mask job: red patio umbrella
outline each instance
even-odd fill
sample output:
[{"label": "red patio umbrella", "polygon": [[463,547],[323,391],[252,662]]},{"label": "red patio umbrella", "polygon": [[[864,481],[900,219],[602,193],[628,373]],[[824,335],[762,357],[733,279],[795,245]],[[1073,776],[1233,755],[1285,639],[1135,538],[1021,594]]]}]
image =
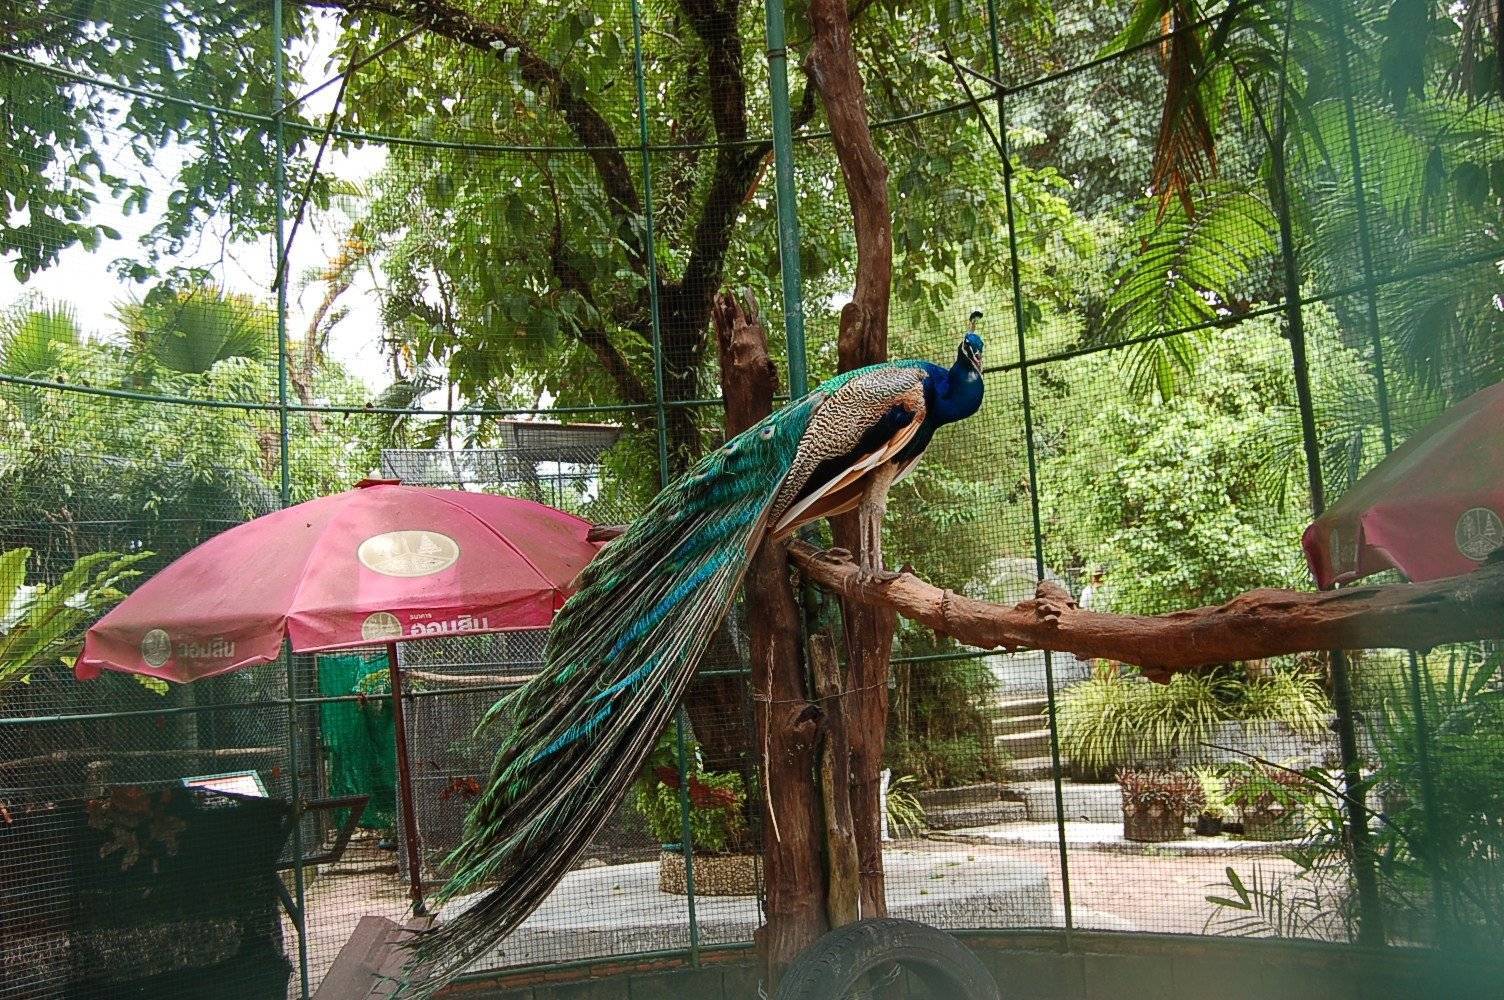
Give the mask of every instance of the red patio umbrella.
[{"label": "red patio umbrella", "polygon": [[408,486],[391,481],[367,480],[353,490],[292,506],[230,529],[191,550],[146,581],[88,631],[75,675],[86,680],[107,669],[188,682],[279,659],[285,640],[296,653],[385,644],[388,653],[410,872],[415,902],[421,905],[416,838],[396,642],[440,636],[547,628],[597,547],[588,540],[589,522],[526,499]]},{"label": "red patio umbrella", "polygon": [[1415,582],[1469,573],[1504,543],[1504,382],[1478,392],[1450,408],[1414,434],[1359,481],[1305,531],[1302,543],[1312,574],[1323,589],[1393,567]]}]

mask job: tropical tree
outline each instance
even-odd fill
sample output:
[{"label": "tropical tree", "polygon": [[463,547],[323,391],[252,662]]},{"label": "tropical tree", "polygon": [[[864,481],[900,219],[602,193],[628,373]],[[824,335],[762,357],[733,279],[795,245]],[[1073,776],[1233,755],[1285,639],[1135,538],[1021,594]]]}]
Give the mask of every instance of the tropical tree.
[{"label": "tropical tree", "polygon": [[80,647],[84,629],[124,596],[119,585],[140,574],[131,567],[150,557],[151,553],[118,554],[111,552],[95,552],[79,558],[55,584],[26,583],[26,569],[32,551],[24,547],[0,552],[0,692],[12,684],[26,681],[34,669],[67,661]]},{"label": "tropical tree", "polygon": [[[1380,357],[1414,383],[1449,400],[1504,376],[1504,311],[1497,261],[1504,258],[1504,91],[1497,73],[1484,71],[1485,4],[1448,5],[1421,0],[1335,4],[1321,0],[1266,5],[1206,6],[1194,0],[1141,0],[1113,48],[1147,43],[1163,30],[1163,108],[1150,178],[1152,194],[1140,207],[1140,249],[1117,273],[1110,338],[1143,339],[1190,324],[1224,323],[1288,293],[1275,266],[1280,210],[1288,211],[1303,279],[1332,294],[1342,342],[1368,350],[1377,377]],[[1195,338],[1174,343],[1148,339],[1128,355],[1135,389],[1173,392],[1175,377],[1195,369]],[[1227,171],[1228,143],[1255,154],[1253,170]],[[1274,149],[1281,127],[1289,131],[1284,149]]]}]

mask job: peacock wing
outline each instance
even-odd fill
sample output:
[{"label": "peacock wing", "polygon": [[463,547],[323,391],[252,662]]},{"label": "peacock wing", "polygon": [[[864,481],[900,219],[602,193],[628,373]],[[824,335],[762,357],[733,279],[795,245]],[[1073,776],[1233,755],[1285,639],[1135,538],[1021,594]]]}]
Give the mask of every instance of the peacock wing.
[{"label": "peacock wing", "polygon": [[894,363],[863,370],[857,376],[832,389],[829,401],[814,414],[804,441],[774,503],[771,520],[774,537],[786,536],[803,524],[850,508],[860,496],[863,479],[873,470],[897,457],[919,430],[925,417],[924,368]]}]

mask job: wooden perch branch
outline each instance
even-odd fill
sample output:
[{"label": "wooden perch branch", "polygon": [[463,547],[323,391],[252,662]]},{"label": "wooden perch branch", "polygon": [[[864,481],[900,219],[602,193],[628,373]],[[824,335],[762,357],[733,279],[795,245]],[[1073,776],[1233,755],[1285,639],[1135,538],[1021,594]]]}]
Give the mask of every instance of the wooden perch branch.
[{"label": "wooden perch branch", "polygon": [[984,649],[1041,649],[1140,665],[1150,678],[1163,680],[1175,672],[1229,662],[1326,649],[1387,648],[1424,649],[1451,642],[1504,638],[1504,558],[1493,559],[1471,574],[1427,583],[1372,586],[1320,592],[1261,589],[1240,594],[1222,605],[1149,616],[1120,615],[1081,610],[1059,584],[1041,583],[1035,598],[1012,607],[972,599],[938,588],[907,571],[886,584],[864,577],[848,553],[792,542],[789,559],[813,582],[852,600],[889,609],[968,645]]}]

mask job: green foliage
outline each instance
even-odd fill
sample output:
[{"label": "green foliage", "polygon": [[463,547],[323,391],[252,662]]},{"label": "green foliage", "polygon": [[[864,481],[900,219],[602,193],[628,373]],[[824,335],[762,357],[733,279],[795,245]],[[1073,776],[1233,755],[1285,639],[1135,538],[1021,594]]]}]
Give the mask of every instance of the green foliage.
[{"label": "green foliage", "polygon": [[[1265,504],[1267,459],[1262,448],[1272,423],[1293,396],[1288,349],[1269,320],[1248,321],[1204,359],[1193,384],[1169,400],[1150,408],[1123,400],[1104,403],[1092,394],[1098,383],[1084,380],[1083,403],[1097,403],[1076,420],[1061,422],[1059,444],[1042,461],[1042,477],[1054,486],[1041,496],[1046,531],[1047,561],[1055,565],[1101,564],[1107,567],[1106,599],[1112,611],[1147,614],[1218,603],[1240,592],[1262,586],[1302,586],[1307,579],[1298,544],[1305,517],[1294,507],[1281,511]],[[1096,359],[1093,371],[1111,379],[1110,360]]]},{"label": "green foliage", "polygon": [[45,303],[30,304],[22,301],[0,316],[0,373],[23,377],[35,377],[55,368],[64,352],[79,345],[82,339],[73,307],[60,303]]},{"label": "green foliage", "polygon": [[1216,819],[1224,819],[1229,813],[1231,804],[1227,798],[1225,782],[1220,772],[1214,768],[1203,767],[1194,769],[1193,773],[1200,785],[1203,804],[1200,808],[1201,814]]},{"label": "green foliage", "polygon": [[1288,667],[1278,668],[1245,684],[1240,693],[1242,701],[1238,717],[1251,721],[1269,721],[1283,723],[1298,733],[1312,737],[1326,730],[1331,709],[1319,676],[1311,671]]},{"label": "green foliage", "polygon": [[31,549],[17,548],[0,553],[0,691],[17,682],[26,682],[33,670],[63,662],[73,656],[82,642],[84,629],[125,596],[119,586],[139,573],[131,568],[151,556],[150,552],[125,555],[103,551],[80,557],[54,585],[24,582]]},{"label": "green foliage", "polygon": [[[1368,726],[1378,764],[1373,781],[1386,792],[1385,824],[1378,831],[1385,910],[1404,913],[1409,924],[1424,927],[1438,911],[1446,924],[1432,931],[1468,948],[1491,948],[1497,943],[1496,929],[1504,918],[1504,834],[1498,818],[1504,814],[1504,794],[1497,768],[1499,748],[1504,745],[1504,689],[1499,680],[1504,653],[1484,654],[1464,647],[1438,658],[1437,668],[1419,670],[1413,684],[1394,682]],[[1439,885],[1428,884],[1433,873],[1439,875]]]},{"label": "green foliage", "polygon": [[179,289],[161,285],[143,301],[125,304],[119,312],[131,360],[144,368],[141,378],[149,385],[153,368],[186,375],[205,375],[219,362],[239,357],[263,362],[276,357],[276,310],[254,302],[249,296],[225,292],[217,287],[202,285]]},{"label": "green foliage", "polygon": [[1311,800],[1314,790],[1312,783],[1305,774],[1259,762],[1230,765],[1224,776],[1228,802],[1244,810],[1266,810],[1276,805],[1288,811]]},{"label": "green foliage", "polygon": [[1056,715],[1062,754],[1085,771],[1099,774],[1119,765],[1161,761],[1178,753],[1195,751],[1218,722],[1237,720],[1282,722],[1303,733],[1314,734],[1323,728],[1331,710],[1317,677],[1294,669],[1276,669],[1267,675],[1244,681],[1228,670],[1175,674],[1167,684],[1149,683],[1132,671],[1106,664],[1096,667],[1090,680],[1068,688],[1060,697]]},{"label": "green foliage", "polygon": [[[0,454],[0,526],[0,545],[33,541],[17,528],[44,518],[63,527],[48,547],[36,549],[37,569],[44,579],[55,580],[74,556],[66,530],[103,532],[98,542],[83,534],[82,544],[105,548],[123,544],[107,533],[129,523],[129,541],[172,557],[214,531],[277,507],[280,482],[280,441],[275,413],[190,405],[148,405],[82,394],[11,387],[0,391],[0,420],[11,445]],[[121,330],[111,337],[82,337],[65,308],[35,302],[13,310],[0,325],[0,358],[28,377],[113,389],[148,390],[211,403],[227,400],[271,402],[278,398],[274,312],[265,305],[211,286],[194,286],[120,306]],[[306,412],[290,414],[288,461],[295,501],[345,489],[376,468],[379,448],[392,438],[383,418],[358,411],[367,400],[366,391],[336,366],[325,362],[311,372],[312,399],[356,409],[353,413],[321,415],[318,434]]]},{"label": "green foliage", "polygon": [[[274,39],[270,8],[243,4],[181,4],[112,0],[80,5],[68,0],[37,0],[8,7],[5,52],[50,67],[42,70],[9,60],[0,61],[0,88],[6,95],[7,155],[0,163],[0,254],[12,261],[18,281],[56,262],[62,250],[78,244],[92,251],[122,235],[91,217],[103,195],[115,199],[124,215],[155,210],[161,217],[139,251],[120,263],[123,271],[138,280],[150,276],[161,253],[177,253],[210,217],[225,220],[231,238],[249,239],[268,231],[274,211],[272,176],[275,162],[270,132],[260,122],[215,114],[205,108],[215,106],[267,114],[302,84],[294,66],[280,94],[273,88]],[[289,145],[295,152],[304,142],[304,119],[293,109],[287,116]],[[290,5],[285,13],[287,31],[297,35],[307,23],[304,9]],[[107,92],[76,83],[73,74],[138,89]],[[131,135],[130,142],[110,143],[105,137],[117,131]],[[151,94],[166,89],[179,100],[165,101]],[[147,173],[170,178],[161,185],[147,182]],[[294,164],[292,182],[300,182],[302,170]]]},{"label": "green foliage", "polygon": [[1100,665],[1088,681],[1070,688],[1062,695],[1056,713],[1062,754],[1087,771],[1101,772],[1126,762],[1162,760],[1176,750],[1192,749],[1209,735],[1211,725],[1232,717],[1231,701],[1234,682],[1219,674],[1176,673],[1166,685],[1154,684],[1114,665]]},{"label": "green foliage", "polygon": [[[1222,182],[1207,186],[1198,192],[1193,211],[1178,199],[1169,203],[1161,214],[1148,204],[1132,232],[1139,252],[1118,271],[1106,305],[1104,325],[1114,339],[1128,340],[1206,324],[1248,307],[1233,295],[1271,267],[1278,247],[1274,214],[1258,193]],[[1211,337],[1205,329],[1196,334],[1150,340],[1132,347],[1125,354],[1130,389],[1139,399],[1172,397],[1193,372]]]},{"label": "green foliage", "polygon": [[[694,849],[718,853],[740,850],[746,846],[747,826],[745,813],[747,796],[742,776],[733,772],[715,773],[696,769],[689,774],[690,824]],[[657,776],[641,779],[633,786],[630,796],[631,805],[651,835],[662,843],[677,843],[682,840],[683,816],[678,777],[675,772],[673,784],[667,783]]]},{"label": "green foliage", "polygon": [[904,775],[890,780],[887,788],[886,803],[888,826],[895,837],[915,836],[922,834],[925,829],[926,810],[913,791],[919,786],[914,775]]},{"label": "green foliage", "polygon": [[895,664],[896,684],[890,703],[887,765],[896,773],[911,774],[922,788],[945,787],[992,780],[1000,763],[998,752],[989,744],[984,709],[994,698],[998,682],[984,661],[968,658]]}]

